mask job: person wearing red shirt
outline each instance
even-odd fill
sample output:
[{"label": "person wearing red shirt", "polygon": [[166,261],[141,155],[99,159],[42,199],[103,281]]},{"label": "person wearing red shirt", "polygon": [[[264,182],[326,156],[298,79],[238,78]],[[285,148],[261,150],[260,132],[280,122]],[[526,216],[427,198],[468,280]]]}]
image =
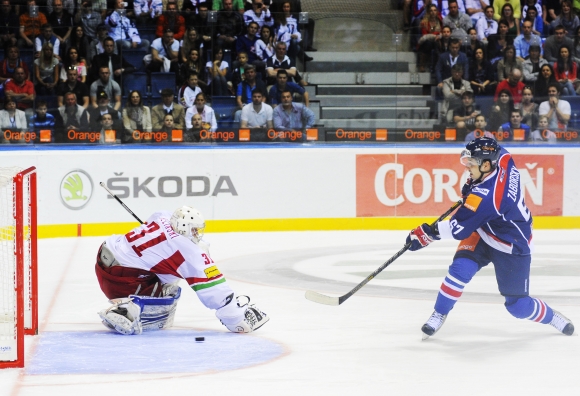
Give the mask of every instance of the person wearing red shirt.
[{"label": "person wearing red shirt", "polygon": [[511,71],[507,79],[504,80],[499,83],[496,89],[494,100],[497,101],[499,94],[502,90],[507,90],[511,93],[513,98],[514,104],[519,104],[522,100],[522,96],[525,85],[524,83],[520,81],[522,74],[520,69],[515,68],[511,70]]},{"label": "person wearing red shirt", "polygon": [[575,84],[578,82],[577,73],[577,65],[571,55],[571,49],[565,45],[560,48],[558,59],[554,65],[554,73],[556,80],[562,85],[562,94],[566,96],[576,96]]},{"label": "person wearing red shirt", "polygon": [[174,39],[178,40],[182,40],[184,36],[185,32],[185,20],[182,16],[177,13],[177,7],[176,3],[168,3],[166,10],[163,15],[160,16],[157,23],[156,34],[157,37],[162,37],[164,33],[167,29],[171,29],[174,34]]},{"label": "person wearing red shirt", "polygon": [[32,107],[35,96],[34,84],[29,80],[26,79],[25,72],[22,67],[17,67],[14,71],[14,75],[12,79],[5,84],[5,94],[7,98],[15,101],[18,109],[26,112],[29,117],[33,115]]}]

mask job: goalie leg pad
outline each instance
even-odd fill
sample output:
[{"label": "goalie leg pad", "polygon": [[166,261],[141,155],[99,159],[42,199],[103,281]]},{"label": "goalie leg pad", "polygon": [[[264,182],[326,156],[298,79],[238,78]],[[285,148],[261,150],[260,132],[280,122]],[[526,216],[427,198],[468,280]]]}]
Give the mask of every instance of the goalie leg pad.
[{"label": "goalie leg pad", "polygon": [[177,305],[181,292],[181,287],[174,285],[171,287],[164,287],[164,297],[153,297],[133,295],[129,296],[141,309],[141,313],[140,317],[142,325],[143,331],[150,331],[163,329],[171,327],[173,324]]},{"label": "goalie leg pad", "polygon": [[132,302],[132,298],[124,298],[120,299],[110,300],[113,305],[110,307],[99,312],[98,313],[101,318],[104,325],[108,328],[116,331],[124,335],[134,335],[141,334],[142,330],[142,326],[140,318],[141,308],[140,306]]},{"label": "goalie leg pad", "polygon": [[249,304],[251,299],[247,296],[237,296],[237,297],[221,308],[216,311],[216,316],[231,332],[242,333],[249,333],[258,329],[269,321],[269,316],[262,311],[253,304]]}]

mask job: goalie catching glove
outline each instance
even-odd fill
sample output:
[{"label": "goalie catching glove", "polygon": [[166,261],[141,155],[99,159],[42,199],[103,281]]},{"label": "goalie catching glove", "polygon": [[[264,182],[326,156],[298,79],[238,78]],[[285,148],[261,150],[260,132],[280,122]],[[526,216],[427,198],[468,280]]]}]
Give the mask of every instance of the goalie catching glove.
[{"label": "goalie catching glove", "polygon": [[436,224],[434,228],[425,223],[410,232],[406,239],[406,244],[410,244],[409,250],[414,251],[421,249],[427,246],[435,240],[441,240]]},{"label": "goalie catching glove", "polygon": [[225,326],[232,332],[241,333],[249,333],[258,329],[269,321],[269,317],[264,312],[257,308],[254,304],[249,304],[251,299],[247,296],[238,296],[234,299],[232,294],[227,303],[216,311],[216,316],[221,322]]}]

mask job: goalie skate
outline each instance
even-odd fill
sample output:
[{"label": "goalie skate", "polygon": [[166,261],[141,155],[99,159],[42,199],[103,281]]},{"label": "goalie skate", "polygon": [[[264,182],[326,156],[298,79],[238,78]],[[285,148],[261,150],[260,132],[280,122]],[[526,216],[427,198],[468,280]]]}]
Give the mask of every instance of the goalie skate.
[{"label": "goalie skate", "polygon": [[423,333],[423,340],[425,340],[436,333],[440,329],[444,323],[446,319],[447,315],[443,315],[435,311],[433,313],[427,321],[422,327],[421,329]]},{"label": "goalie skate", "polygon": [[559,312],[553,309],[554,316],[549,324],[560,332],[566,335],[571,336],[574,332],[574,326],[572,322],[566,317]]}]

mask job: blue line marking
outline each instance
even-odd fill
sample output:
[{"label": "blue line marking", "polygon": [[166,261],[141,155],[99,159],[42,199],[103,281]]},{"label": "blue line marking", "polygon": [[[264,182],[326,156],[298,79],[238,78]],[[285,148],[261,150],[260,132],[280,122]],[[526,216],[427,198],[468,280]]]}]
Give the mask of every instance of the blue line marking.
[{"label": "blue line marking", "polygon": [[[125,336],[111,332],[47,332],[40,335],[36,351],[26,366],[26,374],[31,375],[103,374],[140,373],[202,373],[214,370],[221,371],[243,368],[266,362],[278,357],[284,353],[284,348],[273,341],[255,336],[225,332],[182,330],[165,330],[147,332],[137,336]],[[194,337],[205,336],[205,342],[196,342]]]}]

